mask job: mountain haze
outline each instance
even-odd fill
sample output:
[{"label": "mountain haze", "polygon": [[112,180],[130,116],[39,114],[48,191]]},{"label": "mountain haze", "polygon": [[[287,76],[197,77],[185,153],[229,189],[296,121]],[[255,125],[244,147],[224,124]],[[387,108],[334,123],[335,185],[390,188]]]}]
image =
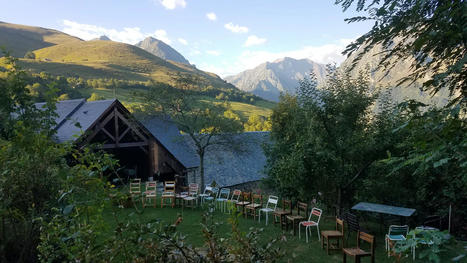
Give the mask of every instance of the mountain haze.
[{"label": "mountain haze", "polygon": [[190,64],[188,60],[184,58],[181,54],[174,49],[173,48],[162,41],[154,38],[152,37],[148,37],[134,45],[145,50],[156,56],[166,60],[169,60],[189,65]]},{"label": "mountain haze", "polygon": [[308,59],[295,59],[286,57],[272,62],[268,62],[261,64],[253,69],[244,71],[234,76],[225,77],[225,80],[244,91],[250,92],[265,99],[275,101],[279,100],[280,93],[286,93],[295,94],[296,89],[299,85],[299,81],[312,72],[316,75],[318,82],[320,82],[324,80],[326,74],[324,65],[316,63]]},{"label": "mountain haze", "polygon": [[387,71],[383,68],[379,68],[386,51],[381,45],[377,45],[361,56],[361,59],[357,62],[353,68],[351,67],[354,59],[362,53],[358,50],[349,56],[339,67],[344,70],[351,69],[351,76],[357,78],[359,71],[368,72],[369,74],[370,85],[376,87],[381,87],[383,91],[387,91],[394,102],[401,102],[407,99],[414,99],[424,103],[439,106],[444,106],[448,102],[449,92],[447,89],[441,89],[438,93],[433,96],[428,92],[421,90],[423,82],[429,80],[429,75],[422,79],[419,79],[412,83],[410,82],[400,83],[401,79],[408,76],[412,71],[411,67],[414,57],[409,57],[404,59],[392,60],[395,62],[394,67]]}]

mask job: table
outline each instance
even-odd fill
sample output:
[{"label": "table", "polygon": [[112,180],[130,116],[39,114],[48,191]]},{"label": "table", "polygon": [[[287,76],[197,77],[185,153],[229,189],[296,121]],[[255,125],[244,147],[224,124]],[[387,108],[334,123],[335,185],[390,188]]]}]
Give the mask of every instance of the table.
[{"label": "table", "polygon": [[410,217],[416,210],[416,209],[400,207],[386,205],[371,203],[364,202],[360,202],[352,207],[353,210],[357,210],[362,211],[378,213],[383,214],[387,214],[406,217]]}]

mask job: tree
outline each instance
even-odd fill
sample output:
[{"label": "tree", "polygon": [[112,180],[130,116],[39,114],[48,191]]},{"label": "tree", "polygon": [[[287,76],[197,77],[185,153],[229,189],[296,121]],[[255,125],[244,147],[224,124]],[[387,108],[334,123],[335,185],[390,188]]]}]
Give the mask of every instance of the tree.
[{"label": "tree", "polygon": [[185,87],[195,85],[197,80],[191,79],[186,79],[185,82],[180,84],[179,88],[175,88],[164,84],[154,84],[143,97],[145,97],[144,108],[144,113],[159,115],[173,123],[185,134],[189,136],[193,143],[200,161],[200,165],[199,169],[200,173],[201,185],[204,189],[205,182],[204,175],[204,158],[207,151],[214,145],[222,146],[241,147],[241,143],[234,143],[234,135],[242,130],[242,125],[238,116],[234,116],[223,103],[219,103],[205,102],[190,94],[186,91]]},{"label": "tree", "polygon": [[352,186],[356,180],[364,175],[367,168],[383,153],[382,147],[375,144],[375,133],[372,108],[377,96],[370,92],[368,81],[362,74],[356,79],[351,79],[348,74],[338,72],[332,67],[328,67],[329,72],[327,82],[318,90],[316,78],[307,78],[301,81],[296,97],[288,95],[281,97],[278,107],[274,110],[271,118],[272,122],[272,131],[271,135],[273,142],[267,150],[269,180],[273,186],[286,196],[309,200],[319,197],[318,192],[323,193],[322,197],[328,205],[336,205],[341,209],[344,200],[350,203],[352,195]]},{"label": "tree", "polygon": [[336,0],[336,4],[342,5],[344,12],[356,2],[356,10],[367,12],[367,15],[346,19],[349,23],[370,20],[376,21],[373,28],[348,46],[344,53],[350,54],[358,50],[364,51],[355,59],[354,64],[361,58],[363,54],[375,46],[381,44],[387,50],[380,66],[389,70],[400,58],[416,57],[412,65],[413,71],[409,76],[400,81],[414,81],[422,78],[426,75],[431,75],[430,79],[423,84],[425,88],[431,89],[433,95],[443,87],[448,87],[453,95],[457,95],[454,101],[460,101],[466,104],[467,90],[467,68],[466,64],[467,60],[466,46],[467,42],[467,20],[465,16],[467,12],[467,2],[462,0],[450,0],[446,1],[434,0],[387,0],[383,1],[367,0]]},{"label": "tree", "polygon": [[104,97],[99,95],[96,93],[92,93],[90,97],[89,96],[88,101],[96,101],[105,99]]},{"label": "tree", "polygon": [[31,52],[33,51],[28,51],[24,56],[24,58],[29,59],[35,59],[35,53]]}]

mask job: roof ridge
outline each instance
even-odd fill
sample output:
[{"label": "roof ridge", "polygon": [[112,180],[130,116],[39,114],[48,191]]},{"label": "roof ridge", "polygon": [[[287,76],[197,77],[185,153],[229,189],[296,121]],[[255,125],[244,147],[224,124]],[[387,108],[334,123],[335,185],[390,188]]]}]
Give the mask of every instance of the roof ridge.
[{"label": "roof ridge", "polygon": [[81,102],[68,114],[56,125],[55,130],[57,130],[72,116],[78,109],[82,107],[86,101],[85,99],[81,99]]}]

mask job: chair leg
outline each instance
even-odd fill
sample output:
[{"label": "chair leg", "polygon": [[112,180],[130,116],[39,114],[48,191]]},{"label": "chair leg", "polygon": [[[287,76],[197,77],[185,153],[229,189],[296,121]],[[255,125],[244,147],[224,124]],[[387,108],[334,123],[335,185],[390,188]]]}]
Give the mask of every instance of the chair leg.
[{"label": "chair leg", "polygon": [[[301,225],[299,222],[298,226],[299,232],[299,239],[301,239]],[[295,224],[294,227],[295,229]]]},{"label": "chair leg", "polygon": [[320,240],[320,236],[319,227],[317,224],[317,228],[318,240]]},{"label": "chair leg", "polygon": [[343,263],[346,263],[346,255],[343,251]]},{"label": "chair leg", "polygon": [[310,230],[308,226],[305,228],[306,236],[306,243],[308,243],[308,233]]}]

